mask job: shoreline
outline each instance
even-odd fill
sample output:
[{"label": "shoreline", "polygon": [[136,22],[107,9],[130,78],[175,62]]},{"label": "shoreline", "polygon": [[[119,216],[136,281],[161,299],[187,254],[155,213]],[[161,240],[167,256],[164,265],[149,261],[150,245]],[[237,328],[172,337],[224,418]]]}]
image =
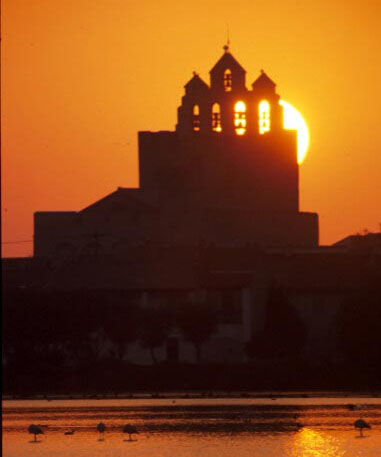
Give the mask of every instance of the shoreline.
[{"label": "shoreline", "polygon": [[23,400],[44,400],[48,401],[59,400],[127,400],[131,399],[135,400],[162,399],[209,399],[213,398],[218,399],[242,399],[246,398],[251,399],[269,399],[316,398],[346,398],[350,397],[365,398],[381,398],[381,390],[373,391],[354,391],[262,391],[258,392],[248,391],[231,392],[221,391],[212,391],[170,392],[166,391],[162,392],[136,392],[110,393],[58,394],[15,395],[2,395],[2,401]]}]

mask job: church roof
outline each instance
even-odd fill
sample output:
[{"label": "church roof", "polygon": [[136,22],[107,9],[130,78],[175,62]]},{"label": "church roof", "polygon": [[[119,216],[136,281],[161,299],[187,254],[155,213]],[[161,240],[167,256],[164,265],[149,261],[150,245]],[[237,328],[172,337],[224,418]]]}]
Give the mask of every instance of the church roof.
[{"label": "church roof", "polygon": [[123,188],[119,187],[117,190],[92,204],[82,209],[79,213],[84,213],[100,211],[113,211],[116,209],[139,209],[143,207],[146,210],[154,210],[155,208],[153,205],[145,201],[143,193],[139,188]]},{"label": "church roof", "polygon": [[200,77],[195,71],[193,74],[193,77],[186,83],[184,87],[188,90],[196,89],[197,90],[201,89],[202,90],[209,89],[209,87]]},{"label": "church roof", "polygon": [[348,248],[381,248],[381,233],[368,233],[363,235],[359,234],[355,235],[351,235],[334,243],[333,246],[342,246]]},{"label": "church roof", "polygon": [[210,73],[212,73],[219,70],[219,69],[234,68],[242,72],[246,73],[246,71],[227,49],[225,49],[225,53],[222,56],[213,67],[210,71]]},{"label": "church roof", "polygon": [[253,82],[252,87],[262,87],[267,88],[269,87],[274,88],[276,87],[276,83],[263,71],[265,70],[261,70],[261,75]]}]

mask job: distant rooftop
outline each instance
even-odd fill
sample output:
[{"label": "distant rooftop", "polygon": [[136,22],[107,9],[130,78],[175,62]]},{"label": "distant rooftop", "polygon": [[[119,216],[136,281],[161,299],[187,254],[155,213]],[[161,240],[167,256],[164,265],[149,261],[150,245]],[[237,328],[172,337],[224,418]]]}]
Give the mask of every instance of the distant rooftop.
[{"label": "distant rooftop", "polygon": [[341,247],[354,248],[372,248],[381,249],[381,232],[377,233],[368,233],[363,235],[359,234],[349,236],[333,244],[333,246]]}]

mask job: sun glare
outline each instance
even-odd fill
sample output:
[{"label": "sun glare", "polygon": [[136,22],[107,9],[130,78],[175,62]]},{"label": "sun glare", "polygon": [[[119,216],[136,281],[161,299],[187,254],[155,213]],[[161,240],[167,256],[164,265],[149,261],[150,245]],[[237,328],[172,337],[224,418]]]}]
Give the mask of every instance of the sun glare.
[{"label": "sun glare", "polygon": [[313,430],[305,427],[294,435],[292,453],[293,456],[330,457],[342,457],[345,451],[341,450],[339,439],[326,432]]},{"label": "sun glare", "polygon": [[300,113],[290,104],[284,100],[280,100],[279,103],[284,109],[284,129],[297,130],[298,154],[297,152],[298,159],[298,163],[301,164],[305,158],[308,150],[309,142],[309,132],[308,127],[305,121]]}]

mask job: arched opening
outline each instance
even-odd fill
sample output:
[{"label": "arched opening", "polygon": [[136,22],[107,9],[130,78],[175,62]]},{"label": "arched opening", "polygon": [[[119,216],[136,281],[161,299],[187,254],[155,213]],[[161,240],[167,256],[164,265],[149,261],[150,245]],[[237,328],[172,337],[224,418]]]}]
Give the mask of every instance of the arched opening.
[{"label": "arched opening", "polygon": [[270,104],[265,100],[264,100],[260,102],[258,107],[259,111],[259,133],[262,134],[270,130]]},{"label": "arched opening", "polygon": [[235,104],[234,117],[234,124],[235,130],[237,135],[242,135],[245,133],[246,129],[246,106],[244,102],[243,101],[239,101]]},{"label": "arched opening", "polygon": [[230,69],[226,69],[224,73],[223,81],[224,87],[225,92],[228,92],[232,90],[232,74]]},{"label": "arched opening", "polygon": [[220,106],[218,103],[214,103],[212,107],[212,130],[216,132],[220,132],[222,131],[221,122],[221,115]]},{"label": "arched opening", "polygon": [[199,131],[200,129],[200,112],[199,107],[198,105],[194,105],[193,108],[192,125],[193,131]]}]

